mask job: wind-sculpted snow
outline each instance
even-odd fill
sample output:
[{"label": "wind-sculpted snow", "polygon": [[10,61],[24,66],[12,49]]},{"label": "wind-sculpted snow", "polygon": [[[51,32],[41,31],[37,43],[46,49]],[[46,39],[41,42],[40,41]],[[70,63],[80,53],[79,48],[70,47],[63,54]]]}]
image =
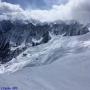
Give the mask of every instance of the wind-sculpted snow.
[{"label": "wind-sculpted snow", "polygon": [[48,43],[33,47],[29,47],[23,52],[18,56],[15,58],[14,58],[9,62],[0,66],[0,73],[13,72],[14,72],[23,68],[24,67],[33,67],[45,65],[50,64],[55,61],[58,60],[62,59],[68,56],[73,55],[79,54],[84,52],[88,50],[89,48],[90,50],[90,38],[86,36],[89,36],[90,34],[89,32],[88,34],[81,36],[77,36],[79,37],[75,36],[72,37],[68,36],[67,37],[57,36],[53,37]]}]

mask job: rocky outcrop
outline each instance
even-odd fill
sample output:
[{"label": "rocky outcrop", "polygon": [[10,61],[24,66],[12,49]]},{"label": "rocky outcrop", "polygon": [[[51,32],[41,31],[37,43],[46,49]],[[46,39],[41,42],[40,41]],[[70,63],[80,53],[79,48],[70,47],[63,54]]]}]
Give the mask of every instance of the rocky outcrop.
[{"label": "rocky outcrop", "polygon": [[[0,21],[0,59],[1,63],[11,60],[15,55],[15,57],[19,54],[25,50],[26,49],[21,48],[23,49],[16,49],[16,50],[12,52],[10,51],[10,47],[15,46],[13,47],[17,47],[23,43],[25,44],[25,48],[28,43],[32,45],[33,46],[39,45],[43,43],[47,43],[51,38],[49,34],[52,33],[54,35],[72,36],[85,34],[89,31],[87,27],[75,21],[73,22],[68,23],[64,22],[60,23],[55,22],[51,23],[40,23],[34,24],[36,23],[26,22],[18,21],[2,20],[4,21]],[[34,42],[33,40],[34,39],[38,42]],[[10,57],[9,60],[5,58]],[[39,39],[39,43],[38,41]]]}]

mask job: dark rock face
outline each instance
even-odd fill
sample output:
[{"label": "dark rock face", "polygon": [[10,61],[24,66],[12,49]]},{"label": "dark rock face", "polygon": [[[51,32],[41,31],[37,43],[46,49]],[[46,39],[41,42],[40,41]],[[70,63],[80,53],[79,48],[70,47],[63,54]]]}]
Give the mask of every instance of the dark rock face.
[{"label": "dark rock face", "polygon": [[7,58],[9,57],[10,49],[10,45],[8,40],[7,42],[7,40],[4,36],[4,35],[0,33],[0,63],[3,63],[9,61]]},{"label": "dark rock face", "polygon": [[[49,33],[51,33],[55,35],[71,36],[86,34],[88,31],[89,33],[89,31],[87,27],[83,25],[78,23],[79,22],[72,22],[68,24],[64,22],[62,23],[45,23],[41,24],[39,23],[35,25],[35,24],[28,22],[30,23],[25,23],[18,21],[12,22],[8,20],[7,21],[3,20],[4,21],[0,21],[0,59],[1,63],[3,63],[7,62],[13,58],[17,56],[26,49],[26,47],[19,49],[19,48],[13,51],[10,51],[10,47],[14,46],[16,47],[22,44],[23,42],[27,47],[28,42],[29,43],[33,46],[39,45],[43,43],[47,43],[51,38]],[[34,39],[38,42],[34,42],[33,40]]]},{"label": "dark rock face", "polygon": [[51,29],[54,34],[57,35],[63,34],[65,36],[69,36],[82,35],[88,33],[86,32],[90,32],[89,31],[87,27],[82,25],[83,24],[79,24],[78,22],[73,22],[69,24],[64,23],[58,24],[54,24],[52,25],[52,29]]}]

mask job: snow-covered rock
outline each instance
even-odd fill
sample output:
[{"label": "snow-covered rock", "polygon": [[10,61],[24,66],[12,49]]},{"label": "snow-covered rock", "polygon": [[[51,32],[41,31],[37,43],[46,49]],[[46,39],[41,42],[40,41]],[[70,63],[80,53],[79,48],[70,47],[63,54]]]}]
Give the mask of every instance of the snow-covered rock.
[{"label": "snow-covered rock", "polygon": [[[16,50],[12,52],[9,52],[8,58],[9,57],[10,57],[9,60],[5,60],[5,62],[3,62],[3,61],[4,60],[0,60],[1,61],[2,61],[1,63],[4,63],[7,61],[11,60],[14,57],[18,56],[18,54],[19,54],[25,50],[25,49],[22,48],[27,48],[29,44],[31,46],[36,46],[41,44],[48,43],[51,39],[51,37],[52,39],[51,34],[55,36],[57,35],[70,36],[82,35],[87,33],[88,31],[89,33],[88,27],[79,23],[75,21],[69,21],[68,23],[63,21],[62,22],[60,21],[61,22],[58,21],[50,23],[41,23],[37,21],[36,23],[33,21],[30,22],[26,21],[24,22],[23,20],[23,22],[18,20],[14,21],[6,20],[2,20],[4,21],[0,21],[0,44],[9,43],[9,45],[12,50],[13,47],[13,50],[15,46]],[[24,45],[25,46],[21,48],[23,49],[17,47],[22,47],[20,46]],[[37,42],[34,41],[37,40]],[[4,49],[3,51],[5,51]]]}]

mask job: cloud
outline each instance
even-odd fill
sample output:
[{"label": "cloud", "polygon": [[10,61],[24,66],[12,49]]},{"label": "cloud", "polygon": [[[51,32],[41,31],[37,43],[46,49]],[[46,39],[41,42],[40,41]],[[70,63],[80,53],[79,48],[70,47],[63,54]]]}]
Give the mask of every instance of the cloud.
[{"label": "cloud", "polygon": [[90,0],[69,0],[66,4],[54,5],[53,5],[52,9],[46,10],[26,10],[22,9],[19,5],[16,5],[4,2],[0,3],[0,19],[10,19],[14,20],[17,19],[28,20],[32,19],[39,20],[42,22],[51,22],[57,20],[73,20],[71,19],[77,20],[83,23],[87,23],[90,22]]},{"label": "cloud", "polygon": [[14,4],[18,4],[23,8],[36,9],[50,9],[51,8],[53,4],[57,4],[64,3],[68,0],[38,0],[40,1],[36,0],[3,0],[1,1],[6,2]]},{"label": "cloud", "polygon": [[16,5],[4,2],[1,2],[0,5],[0,20],[6,19],[17,20],[15,19],[22,20],[29,20],[30,18],[30,12],[26,11],[28,10],[24,10],[18,5]]},{"label": "cloud", "polygon": [[87,23],[90,22],[90,1],[88,0],[69,0],[68,3],[60,5],[55,5],[57,6],[54,5],[51,10],[32,10],[31,13],[31,17],[42,21],[47,21],[62,20],[70,20],[74,19],[79,21],[83,23]]},{"label": "cloud", "polygon": [[40,1],[36,0],[3,0],[1,1],[6,2],[14,4],[18,4],[23,8],[32,8],[30,9],[35,8],[33,9],[38,8],[42,9],[47,7],[46,2],[45,4],[44,0],[38,0]]},{"label": "cloud", "polygon": [[71,8],[71,14],[73,19],[81,21],[83,23],[90,23],[90,0],[72,0],[74,1],[71,0],[72,7]]},{"label": "cloud", "polygon": [[31,13],[31,17],[42,21],[45,22],[43,21],[48,21],[61,20],[70,20],[71,18],[71,16],[70,11],[71,11],[70,7],[67,6],[69,5],[59,5],[61,6],[54,5],[51,10],[32,10]]}]

